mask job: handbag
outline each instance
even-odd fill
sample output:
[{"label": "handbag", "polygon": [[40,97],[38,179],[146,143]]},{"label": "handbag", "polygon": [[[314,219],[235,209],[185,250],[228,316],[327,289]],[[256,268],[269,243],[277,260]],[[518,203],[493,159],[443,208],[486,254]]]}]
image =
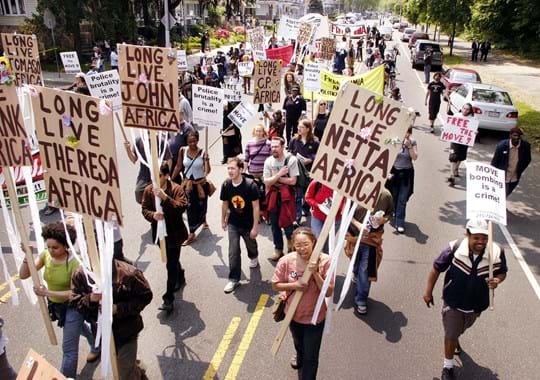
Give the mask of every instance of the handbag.
[{"label": "handbag", "polygon": [[286,314],[285,313],[285,308],[286,302],[290,296],[293,292],[292,292],[283,299],[280,294],[276,295],[273,300],[274,300],[274,303],[272,307],[272,312],[273,318],[275,322],[279,322],[285,319]]},{"label": "handbag", "polygon": [[210,197],[214,194],[216,190],[216,186],[213,183],[213,182],[208,179],[207,178],[208,190],[208,197]]}]

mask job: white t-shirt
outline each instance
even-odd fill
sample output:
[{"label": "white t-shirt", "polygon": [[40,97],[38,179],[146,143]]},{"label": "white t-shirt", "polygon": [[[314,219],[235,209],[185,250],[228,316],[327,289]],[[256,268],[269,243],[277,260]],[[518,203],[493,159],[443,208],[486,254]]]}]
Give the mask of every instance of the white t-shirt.
[{"label": "white t-shirt", "polygon": [[110,58],[111,66],[118,66],[118,54],[114,51],[113,50],[110,54]]},{"label": "white t-shirt", "polygon": [[297,158],[293,155],[286,155],[282,160],[278,160],[271,156],[266,159],[264,163],[263,177],[266,179],[276,175],[279,170],[284,166],[285,162],[287,156],[290,157],[287,163],[288,169],[289,170],[288,175],[290,177],[295,177],[299,176],[299,172]]}]

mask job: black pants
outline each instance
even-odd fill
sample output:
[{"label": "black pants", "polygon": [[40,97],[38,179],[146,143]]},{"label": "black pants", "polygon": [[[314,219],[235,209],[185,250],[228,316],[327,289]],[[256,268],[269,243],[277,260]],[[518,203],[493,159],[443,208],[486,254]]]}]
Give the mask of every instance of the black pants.
[{"label": "black pants", "polygon": [[174,300],[174,291],[178,282],[183,282],[184,272],[181,266],[180,261],[180,253],[181,247],[172,247],[167,244],[166,254],[167,258],[166,266],[167,272],[167,288],[165,293],[162,298],[164,302],[168,303],[172,303]]},{"label": "black pants", "polygon": [[292,321],[291,320],[290,329],[297,354],[297,362],[300,367],[298,371],[298,376],[299,380],[315,380],[317,376],[318,365],[319,361],[319,354],[325,322],[323,321],[316,325],[302,324]]},{"label": "black pants", "polygon": [[295,121],[291,120],[287,120],[286,125],[286,139],[287,147],[290,142],[292,138],[298,131],[298,120]]}]

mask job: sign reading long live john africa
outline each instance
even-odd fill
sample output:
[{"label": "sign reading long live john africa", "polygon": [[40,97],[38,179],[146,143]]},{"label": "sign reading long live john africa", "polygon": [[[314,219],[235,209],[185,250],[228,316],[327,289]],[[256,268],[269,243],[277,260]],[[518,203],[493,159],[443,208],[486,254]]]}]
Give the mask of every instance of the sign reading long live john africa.
[{"label": "sign reading long live john africa", "polygon": [[402,141],[414,115],[395,101],[364,89],[348,82],[339,94],[322,138],[319,149],[311,170],[312,178],[326,185],[346,197],[369,209],[373,209],[390,171],[396,156],[402,147]]}]

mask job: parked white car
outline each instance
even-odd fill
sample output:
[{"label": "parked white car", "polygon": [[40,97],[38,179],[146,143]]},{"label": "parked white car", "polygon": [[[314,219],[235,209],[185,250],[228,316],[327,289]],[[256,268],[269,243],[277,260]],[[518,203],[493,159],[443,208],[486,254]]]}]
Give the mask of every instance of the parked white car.
[{"label": "parked white car", "polygon": [[487,84],[475,83],[465,83],[450,94],[449,101],[449,109],[456,114],[460,111],[465,103],[471,103],[475,116],[479,121],[479,128],[502,131],[508,131],[517,125],[518,117],[518,111],[507,91],[499,87]]}]

